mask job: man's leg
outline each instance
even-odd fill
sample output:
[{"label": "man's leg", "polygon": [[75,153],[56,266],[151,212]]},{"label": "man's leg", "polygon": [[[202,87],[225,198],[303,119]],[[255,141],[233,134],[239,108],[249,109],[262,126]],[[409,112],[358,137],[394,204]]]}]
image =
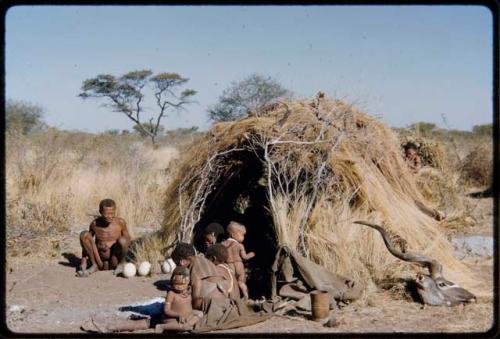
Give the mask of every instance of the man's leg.
[{"label": "man's leg", "polygon": [[[102,261],[101,261],[98,253],[97,248],[93,240],[91,233],[87,231],[80,232],[80,243],[82,247],[82,255],[81,270],[76,273],[81,277],[85,277],[97,271],[102,265]],[[87,269],[88,262],[87,261],[87,257],[90,259],[92,266]]]},{"label": "man's leg", "polygon": [[112,247],[111,250],[110,265],[110,269],[114,269],[114,274],[118,274],[123,272],[123,268],[130,243],[128,239],[122,236],[117,241]]},{"label": "man's leg", "polygon": [[[80,263],[79,270],[82,271],[86,270],[88,263],[88,255],[84,248],[82,248],[82,252],[81,259]],[[81,243],[81,240],[80,241]]]}]

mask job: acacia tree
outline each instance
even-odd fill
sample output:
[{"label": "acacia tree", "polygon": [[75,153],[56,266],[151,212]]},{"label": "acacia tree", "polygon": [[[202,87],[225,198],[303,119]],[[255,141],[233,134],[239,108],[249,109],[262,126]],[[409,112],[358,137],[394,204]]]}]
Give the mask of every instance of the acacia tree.
[{"label": "acacia tree", "polygon": [[219,97],[219,101],[214,105],[208,108],[209,118],[214,121],[226,121],[235,120],[247,116],[250,112],[255,111],[264,106],[287,96],[291,96],[291,92],[283,87],[278,81],[270,77],[254,73],[242,80],[233,82],[225,89]]},{"label": "acacia tree", "polygon": [[[79,95],[82,99],[93,98],[104,98],[106,101],[105,105],[111,107],[115,112],[119,112],[124,114],[135,123],[136,128],[145,135],[150,137],[153,144],[155,144],[158,133],[164,128],[160,124],[162,119],[167,116],[168,110],[178,110],[183,109],[185,105],[194,102],[190,100],[197,92],[188,88],[179,93],[180,87],[187,83],[189,79],[181,77],[178,73],[159,73],[154,76],[152,70],[141,70],[139,71],[132,71],[119,77],[108,74],[101,74],[93,78],[85,80],[82,85],[82,91]],[[144,110],[145,92],[146,88],[152,90],[157,108],[156,114],[146,119],[143,114]]]}]

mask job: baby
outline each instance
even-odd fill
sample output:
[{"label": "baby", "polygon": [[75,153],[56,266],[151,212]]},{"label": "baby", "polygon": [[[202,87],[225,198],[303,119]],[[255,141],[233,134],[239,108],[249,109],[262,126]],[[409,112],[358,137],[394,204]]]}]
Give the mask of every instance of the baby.
[{"label": "baby", "polygon": [[201,311],[193,310],[191,292],[189,288],[190,278],[190,273],[187,267],[176,267],[173,272],[171,278],[171,284],[173,289],[168,292],[165,300],[164,313],[165,319],[163,323],[155,326],[155,333],[162,333],[169,330],[176,331],[187,331],[193,329],[194,325],[202,318],[203,314]]},{"label": "baby", "polygon": [[209,246],[205,254],[206,258],[213,262],[215,264],[220,275],[224,277],[225,281],[225,290],[229,292],[229,297],[236,300],[240,298],[240,293],[238,285],[236,283],[236,279],[235,272],[229,267],[227,263],[228,255],[228,250],[223,244],[220,243]]},{"label": "baby", "polygon": [[240,289],[243,295],[244,299],[248,299],[248,290],[246,282],[245,266],[244,268],[243,260],[247,260],[253,258],[256,254],[252,252],[246,253],[243,243],[246,232],[245,226],[232,220],[226,230],[229,236],[229,238],[222,243],[228,248],[228,258],[227,262],[230,268],[234,270],[238,283]]}]

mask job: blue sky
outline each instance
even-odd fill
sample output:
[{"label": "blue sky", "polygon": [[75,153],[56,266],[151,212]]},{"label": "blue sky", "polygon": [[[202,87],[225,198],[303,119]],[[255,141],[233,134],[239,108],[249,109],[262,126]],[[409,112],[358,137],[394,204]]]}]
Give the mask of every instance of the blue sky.
[{"label": "blue sky", "polygon": [[[188,86],[198,91],[195,103],[184,112],[174,113],[163,123],[167,129],[197,125],[204,129],[210,126],[206,112],[207,106],[215,103],[222,90],[231,82],[255,72],[274,77],[299,97],[312,97],[318,90],[353,102],[361,109],[392,126],[402,127],[417,121],[435,122],[438,126],[468,130],[474,125],[492,122],[492,15],[487,8],[478,6],[201,6],[20,6],[9,9],[6,18],[6,98],[30,101],[46,108],[46,122],[59,128],[98,132],[110,129],[130,129],[132,124],[127,118],[102,106],[102,101],[77,98],[83,80],[104,72],[119,75],[138,69],[150,69],[156,72],[176,72],[190,79]],[[446,117],[447,127],[443,122],[442,114]]]}]

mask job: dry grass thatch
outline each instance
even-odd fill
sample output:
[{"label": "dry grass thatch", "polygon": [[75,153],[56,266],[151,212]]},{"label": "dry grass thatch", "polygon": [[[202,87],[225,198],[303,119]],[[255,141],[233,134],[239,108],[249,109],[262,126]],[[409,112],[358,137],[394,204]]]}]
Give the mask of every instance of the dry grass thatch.
[{"label": "dry grass thatch", "polygon": [[[398,136],[388,127],[343,101],[318,98],[311,100],[278,103],[239,121],[216,124],[205,136],[185,150],[166,194],[163,236],[167,242],[180,241],[192,241],[198,225],[222,203],[221,197],[238,201],[256,187],[263,187],[267,195],[266,208],[272,219],[272,227],[278,243],[292,247],[332,271],[368,282],[378,282],[392,278],[413,275],[416,267],[396,259],[387,252],[379,233],[352,222],[361,219],[384,224],[387,229],[408,241],[409,250],[423,253],[437,259],[443,264],[445,276],[475,292],[473,279],[467,268],[452,256],[452,247],[440,231],[436,221],[420,212],[413,201],[418,200],[425,201],[403,159]],[[237,179],[248,166],[252,166],[255,177],[248,181]]]},{"label": "dry grass thatch", "polygon": [[470,151],[470,152],[461,162],[459,166],[460,177],[463,182],[469,185],[486,186],[492,184],[493,170],[493,156],[491,146],[487,144],[480,144]]}]

